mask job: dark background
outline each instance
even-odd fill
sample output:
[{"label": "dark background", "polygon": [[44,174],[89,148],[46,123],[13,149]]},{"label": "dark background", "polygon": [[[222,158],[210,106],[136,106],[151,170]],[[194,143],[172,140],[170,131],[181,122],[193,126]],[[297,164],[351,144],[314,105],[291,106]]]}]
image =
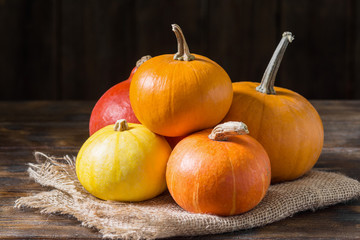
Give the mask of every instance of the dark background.
[{"label": "dark background", "polygon": [[177,49],[175,36],[171,30],[171,23],[180,24],[192,52],[207,56],[217,62],[227,71],[233,82],[240,81],[260,81],[268,62],[284,31],[291,31],[295,36],[295,41],[289,45],[278,74],[276,85],[291,89],[310,99],[360,99],[360,1],[354,0],[269,0],[265,1],[235,0],[121,0],[0,0],[0,100],[96,100],[111,86],[127,78],[137,59],[148,54],[154,56],[166,53],[175,53]]}]

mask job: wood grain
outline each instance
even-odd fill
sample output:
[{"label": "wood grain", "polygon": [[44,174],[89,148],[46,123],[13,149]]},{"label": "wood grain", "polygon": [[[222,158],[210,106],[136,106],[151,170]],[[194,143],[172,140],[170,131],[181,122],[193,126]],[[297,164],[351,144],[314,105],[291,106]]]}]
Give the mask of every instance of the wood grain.
[{"label": "wood grain", "polygon": [[269,60],[284,31],[292,31],[295,35],[295,40],[287,50],[276,81],[276,85],[289,88],[311,99],[360,99],[360,75],[358,70],[360,66],[360,3],[356,0],[321,0],[315,1],[275,0],[263,1],[229,0],[225,1],[207,0],[189,0],[177,1],[155,0],[78,0],[74,1],[58,0],[0,0],[0,100],[96,100],[110,87],[127,78],[137,59],[144,55],[157,55],[176,52],[176,43],[170,25],[175,22],[182,27],[191,51],[208,57],[216,61],[226,70],[233,81],[260,81]]},{"label": "wood grain", "polygon": [[[281,1],[281,29],[292,31],[295,36],[295,41],[289,46],[281,67],[282,69],[279,76],[279,84],[287,88],[292,89],[301,94],[315,98],[320,98],[335,99],[353,95],[354,78],[352,77],[353,71],[351,64],[354,48],[352,41],[354,38],[353,34],[357,32],[353,25],[354,20],[353,1],[349,0],[342,1],[340,5],[336,0],[328,1],[321,0],[316,2],[310,1]],[[311,51],[311,57],[308,56]]]},{"label": "wood grain", "polygon": [[[14,209],[13,204],[17,198],[42,191],[44,188],[30,180],[27,173],[27,163],[34,162],[33,151],[40,151],[55,156],[76,155],[79,149],[88,136],[88,121],[94,102],[79,101],[45,102],[0,102],[0,166],[0,239],[100,239],[101,235],[96,230],[83,227],[75,218],[58,214],[46,215],[40,214],[38,210],[28,209]],[[353,200],[347,203],[335,205],[315,212],[308,211],[296,214],[292,217],[260,228],[224,234],[186,238],[181,236],[173,239],[272,239],[311,239],[315,238],[328,239],[357,239],[360,235],[360,221],[359,217],[360,209],[360,200]],[[322,170],[339,172],[360,180],[359,164],[360,158],[360,101],[311,101],[322,117],[325,131],[325,145],[319,160],[315,167]]]},{"label": "wood grain", "polygon": [[219,63],[228,73],[233,82],[244,81],[255,81],[260,82],[263,74],[274,50],[277,44],[277,40],[281,35],[277,36],[276,31],[276,20],[275,16],[277,9],[276,1],[273,0],[269,1],[210,1],[209,6],[209,16],[210,14],[209,25],[207,56]]},{"label": "wood grain", "polygon": [[[354,86],[352,86],[354,89],[355,98],[360,100],[360,72],[355,69],[360,69],[360,31],[354,31],[354,39],[353,37],[354,44],[354,48],[352,49],[354,58],[353,59],[353,63],[352,61],[354,73],[352,77],[354,78]],[[356,0],[353,5],[353,8],[355,12],[354,28],[356,29],[360,29],[360,3]]]},{"label": "wood grain", "polygon": [[81,0],[77,1],[61,1],[61,64],[62,72],[61,76],[62,98],[67,99],[98,99],[107,89],[116,84],[127,79],[132,69],[135,65],[137,58],[134,54],[135,49],[135,40],[133,35],[134,9],[133,1],[128,0],[124,1],[118,1],[112,0],[105,3],[100,0]]},{"label": "wood grain", "polygon": [[0,37],[0,99],[7,99],[11,100],[22,99],[44,99],[53,100],[57,98],[56,67],[56,56],[53,48],[56,44],[56,26],[54,21],[53,12],[55,1],[39,0],[28,1],[19,0],[13,1],[3,1],[0,5],[0,30],[2,37]]}]

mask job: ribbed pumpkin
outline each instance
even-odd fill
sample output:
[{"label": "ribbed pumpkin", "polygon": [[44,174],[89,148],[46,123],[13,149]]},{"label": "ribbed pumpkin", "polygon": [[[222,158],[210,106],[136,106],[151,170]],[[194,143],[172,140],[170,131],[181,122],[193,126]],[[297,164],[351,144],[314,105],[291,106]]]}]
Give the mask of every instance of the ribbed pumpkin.
[{"label": "ribbed pumpkin", "polygon": [[307,172],[314,166],[318,159],[322,150],[324,134],[322,122],[319,115],[313,106],[302,96],[290,90],[274,86],[276,74],[288,43],[292,41],[293,37],[291,33],[285,32],[265,72],[261,83],[249,82],[239,82],[233,83],[234,93],[234,97],[232,105],[228,113],[223,122],[230,121],[241,121],[246,122],[251,130],[250,134],[262,144],[270,157],[272,173],[272,183],[295,179],[301,176]]},{"label": "ribbed pumpkin", "polygon": [[253,138],[248,135],[237,135],[248,133],[246,125],[239,122],[229,122],[216,126],[213,130],[209,129],[198,132],[188,136],[178,143],[171,154],[167,165],[166,178],[169,191],[174,200],[184,209],[190,212],[212,214],[226,216],[239,214],[248,211],[254,207],[262,200],[266,193],[270,184],[271,174],[269,158],[263,147]]},{"label": "ribbed pumpkin", "polygon": [[165,174],[167,161],[171,151],[171,149],[166,140],[161,136],[155,134],[142,125],[129,123],[124,120],[120,120],[115,125],[111,125],[104,127],[88,138],[81,148],[77,156],[76,163],[76,170],[77,176],[80,182],[88,192],[101,199],[107,200],[126,201],[140,201],[152,198],[163,192],[166,188]]},{"label": "ribbed pumpkin", "polygon": [[166,136],[184,136],[192,132],[214,126],[224,118],[230,107],[233,94],[231,81],[225,70],[216,63],[208,58],[200,55],[190,53],[183,34],[179,26],[173,23],[172,28],[176,35],[178,43],[178,51],[175,55],[171,54],[167,54],[154,57],[141,65],[134,75],[130,87],[130,101],[134,112],[139,121],[155,133]]}]

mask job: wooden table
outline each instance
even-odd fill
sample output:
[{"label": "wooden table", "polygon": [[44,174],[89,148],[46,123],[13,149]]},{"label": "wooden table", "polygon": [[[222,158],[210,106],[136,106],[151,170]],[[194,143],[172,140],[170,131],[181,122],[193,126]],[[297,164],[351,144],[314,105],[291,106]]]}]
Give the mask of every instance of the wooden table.
[{"label": "wooden table", "polygon": [[[76,154],[82,144],[88,136],[88,120],[94,102],[67,101],[65,102],[0,102],[0,238],[6,239],[19,238],[17,239],[52,238],[60,239],[69,238],[101,238],[100,234],[95,230],[82,227],[78,221],[70,216],[54,215],[41,215],[38,210],[24,209],[13,209],[14,202],[17,198],[41,191],[43,188],[29,179],[27,171],[27,162],[34,162],[33,151],[40,151],[53,155],[62,156],[66,154]],[[281,221],[259,228],[219,235],[196,237],[191,239],[233,239],[246,238],[251,239],[278,238],[282,239],[297,238],[337,238],[360,239],[360,199],[329,207],[315,212],[307,211]],[[315,167],[319,169],[340,172],[356,179],[360,180],[360,101],[311,101],[322,117],[325,131],[325,143],[323,151],[319,160]],[[178,237],[177,239],[190,239]]]}]

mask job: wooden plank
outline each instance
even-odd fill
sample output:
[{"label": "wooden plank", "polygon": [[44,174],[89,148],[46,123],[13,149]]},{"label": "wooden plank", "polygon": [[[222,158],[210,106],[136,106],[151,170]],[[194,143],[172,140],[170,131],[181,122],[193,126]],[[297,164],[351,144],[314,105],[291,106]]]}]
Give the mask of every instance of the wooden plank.
[{"label": "wooden plank", "polygon": [[[341,204],[331,207],[332,210],[337,211],[341,211],[349,222],[351,222],[350,226],[346,224],[339,219],[335,218],[333,213],[329,209],[317,210],[316,212],[308,211],[296,214],[293,217],[282,220],[263,227],[247,230],[229,233],[214,235],[199,236],[195,239],[202,240],[216,240],[225,239],[229,240],[242,239],[317,239],[315,238],[324,239],[354,239],[354,236],[358,236],[359,230],[352,227],[360,222],[355,218],[358,206],[351,202],[345,205]],[[181,239],[194,239],[190,238],[177,237],[172,239],[180,240]]]},{"label": "wooden plank", "polygon": [[61,80],[63,99],[80,99],[84,100],[93,99],[97,99],[108,89],[117,83],[127,79],[132,69],[135,65],[137,58],[134,54],[134,38],[133,34],[134,14],[134,4],[132,0],[119,1],[113,0],[109,1],[93,0],[89,1],[81,0],[76,1],[62,1],[61,8],[62,15],[61,28],[62,39],[61,40],[61,65],[62,71]]},{"label": "wooden plank", "polygon": [[[315,166],[316,169],[322,170],[326,171],[339,172],[351,177],[360,181],[360,176],[358,167],[360,163],[360,147],[354,148],[345,148],[327,147],[324,148],[318,161]],[[360,200],[359,203],[360,206]]]},{"label": "wooden plank", "polygon": [[22,122],[37,122],[35,123],[44,122],[88,122],[90,118],[90,114],[95,104],[94,101],[30,101],[15,101],[11,102],[7,101],[2,101],[0,104],[0,122],[9,122],[13,123]]},{"label": "wooden plank", "polygon": [[339,148],[346,147],[351,148],[360,146],[360,106],[358,101],[315,101],[311,101],[311,102],[319,113],[323,122],[325,135],[324,148]]},{"label": "wooden plank", "polygon": [[[95,101],[2,101],[0,104],[0,122],[23,122],[54,121],[88,121],[92,109],[95,104]],[[318,111],[324,121],[345,121],[349,122],[356,121],[360,121],[359,111],[360,113],[360,102],[356,100],[351,101],[351,100],[346,101],[332,100],[323,101],[319,100],[309,100]]]},{"label": "wooden plank", "polygon": [[342,122],[332,121],[326,122],[324,121],[325,134],[324,147],[330,148],[331,147],[346,147],[351,148],[356,147],[360,147],[360,121],[348,123],[346,122]]},{"label": "wooden plank", "polygon": [[0,123],[0,140],[1,144],[0,149],[34,149],[32,150],[50,149],[53,147],[60,147],[64,149],[75,148],[79,149],[89,136],[88,127],[88,122],[54,122],[30,123],[21,122],[17,123]]},{"label": "wooden plank", "polygon": [[[53,146],[62,147],[64,150],[68,148],[79,148],[84,141],[89,137],[88,128],[88,121],[81,122],[54,121],[50,122],[43,122],[39,123],[33,122],[18,122],[14,123],[10,122],[6,122],[0,123],[0,140],[1,144],[0,148],[30,148],[35,150],[38,149],[48,149]],[[355,148],[360,147],[360,121],[347,122],[331,121],[323,121],[325,132],[325,136],[324,147],[326,148],[335,147],[333,148],[340,147]]]},{"label": "wooden plank", "polygon": [[[95,238],[99,239],[102,236],[95,230],[82,227],[78,221],[72,217],[58,214],[45,215],[40,214],[38,210],[28,209],[14,209],[14,202],[17,198],[30,195],[44,190],[44,188],[30,179],[26,171],[29,166],[25,165],[29,162],[35,162],[32,149],[22,150],[19,149],[5,150],[0,150],[0,229],[0,239],[6,238],[31,239],[41,238],[52,239],[84,238],[88,239]],[[54,148],[46,153],[58,156],[63,156],[64,149],[58,149]],[[66,149],[67,154],[76,154],[77,151]]]},{"label": "wooden plank", "polygon": [[324,121],[347,121],[345,122],[359,121],[360,119],[359,112],[360,114],[360,105],[359,101],[353,100],[354,101],[349,100],[345,101],[331,100],[324,101],[320,100],[311,100],[312,105],[314,106]]},{"label": "wooden plank", "polygon": [[352,1],[348,0],[339,2],[335,0],[328,1],[308,1],[281,1],[281,29],[292,31],[295,36],[295,40],[288,49],[284,57],[279,74],[277,85],[291,89],[310,99],[348,99],[352,97],[351,87],[354,83],[352,76],[349,58],[353,51],[349,45],[349,39],[353,38],[352,20],[353,22],[352,10]]},{"label": "wooden plank", "polygon": [[0,149],[32,149],[33,151],[40,150],[45,151],[55,147],[62,148],[64,152],[74,149],[79,149],[89,136],[88,127],[91,110],[94,105],[94,101],[80,102],[69,101],[63,102],[56,102],[35,101],[31,102],[0,102],[0,133]]},{"label": "wooden plank", "polygon": [[3,1],[0,5],[0,31],[2,35],[0,39],[0,100],[41,99],[57,99],[56,79],[54,75],[56,60],[56,54],[53,50],[56,39],[55,25],[53,15],[54,6],[55,0],[50,1],[44,0],[22,1],[24,0],[15,0],[13,1]]},{"label": "wooden plank", "polygon": [[[0,140],[1,144],[0,148],[15,148],[48,149],[52,146],[63,147],[61,148],[81,147],[80,143],[84,142],[88,136],[88,122],[90,117],[90,113],[94,102],[87,102],[63,101],[61,102],[1,102],[0,105],[0,131]],[[349,148],[360,147],[360,105],[359,101],[312,101],[316,109],[318,110],[323,122],[325,131],[325,143],[324,147],[347,147]]]}]

